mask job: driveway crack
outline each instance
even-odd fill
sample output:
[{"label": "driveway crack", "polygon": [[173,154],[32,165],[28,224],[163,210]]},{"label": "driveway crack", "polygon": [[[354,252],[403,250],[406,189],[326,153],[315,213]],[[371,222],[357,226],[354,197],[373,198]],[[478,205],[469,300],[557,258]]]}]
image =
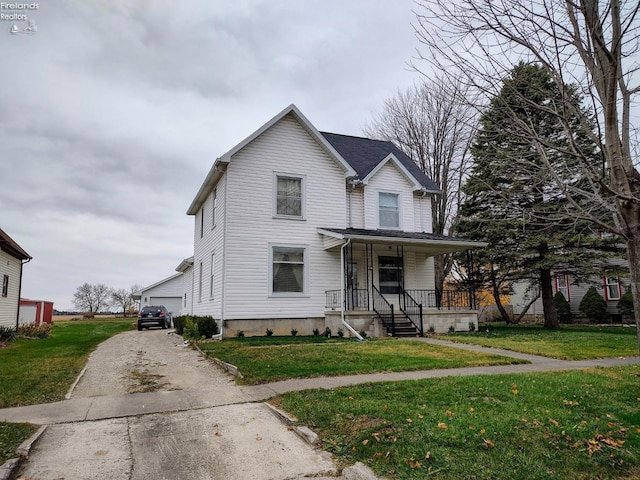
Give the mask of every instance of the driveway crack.
[{"label": "driveway crack", "polygon": [[126,437],[127,435],[127,439],[126,439],[129,450],[130,462],[130,468],[128,474],[128,480],[132,480],[134,475],[135,467],[135,459],[133,449],[133,444],[131,436],[131,426],[129,418],[125,418],[127,430]]}]

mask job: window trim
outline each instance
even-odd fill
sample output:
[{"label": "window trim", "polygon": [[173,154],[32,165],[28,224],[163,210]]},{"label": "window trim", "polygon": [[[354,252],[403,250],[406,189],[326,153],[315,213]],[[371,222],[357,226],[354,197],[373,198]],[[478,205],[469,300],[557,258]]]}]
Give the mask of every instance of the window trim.
[{"label": "window trim", "polygon": [[212,300],[214,299],[215,275],[215,252],[211,252],[210,269],[210,282],[209,295],[209,299]]},{"label": "window trim", "polygon": [[[376,211],[377,217],[377,225],[379,229],[398,230],[402,230],[403,226],[403,221],[402,200],[401,202],[402,196],[400,192],[387,190],[377,190],[377,207]],[[381,206],[380,203],[381,194],[395,195],[398,201],[397,213],[398,213],[398,227],[386,226],[382,226],[380,220],[381,220],[380,209]]]},{"label": "window trim", "polygon": [[217,225],[216,221],[217,203],[217,187],[213,189],[212,196],[212,225],[211,229],[213,230],[216,226]]},{"label": "window trim", "polygon": [[[309,273],[310,269],[309,252],[309,245],[301,244],[268,243],[268,296],[271,298],[305,298],[309,297]],[[277,247],[303,249],[303,288],[302,292],[273,292],[273,250]]]},{"label": "window trim", "polygon": [[[559,273],[554,275],[554,285],[556,293],[560,291],[564,295],[566,300],[570,301],[571,292],[570,289],[569,276],[566,272],[564,273]],[[565,282],[566,296],[560,288],[559,283],[559,278],[563,277]]]},{"label": "window trim", "polygon": [[[279,172],[273,171],[273,183],[272,214],[273,218],[279,219],[302,220],[306,220],[306,174],[300,174]],[[301,187],[301,215],[291,215],[279,214],[277,211],[277,198],[278,178],[282,178],[299,179]]]},{"label": "window trim", "polygon": [[203,270],[203,263],[201,260],[199,263],[199,283],[198,298],[198,302],[202,302],[202,298]]},{"label": "window trim", "polygon": [[4,274],[3,276],[2,291],[2,297],[8,297],[9,285],[9,276],[8,274]]},{"label": "window trim", "polygon": [[[616,277],[603,277],[603,282],[605,297],[605,301],[615,301],[620,300],[622,295],[620,278]],[[617,286],[617,297],[610,297],[610,291],[609,286]],[[613,282],[610,280],[614,280]]]}]

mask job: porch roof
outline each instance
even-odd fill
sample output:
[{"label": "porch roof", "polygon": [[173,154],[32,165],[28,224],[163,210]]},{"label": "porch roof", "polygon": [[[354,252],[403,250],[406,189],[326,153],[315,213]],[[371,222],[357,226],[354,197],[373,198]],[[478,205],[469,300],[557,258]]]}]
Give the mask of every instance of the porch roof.
[{"label": "porch roof", "polygon": [[418,232],[409,232],[394,230],[374,230],[347,228],[348,229],[325,228],[317,228],[318,233],[324,236],[325,240],[325,249],[333,248],[342,244],[344,240],[349,240],[366,243],[399,245],[428,247],[435,255],[476,248],[486,247],[488,243],[467,240],[438,234]]}]

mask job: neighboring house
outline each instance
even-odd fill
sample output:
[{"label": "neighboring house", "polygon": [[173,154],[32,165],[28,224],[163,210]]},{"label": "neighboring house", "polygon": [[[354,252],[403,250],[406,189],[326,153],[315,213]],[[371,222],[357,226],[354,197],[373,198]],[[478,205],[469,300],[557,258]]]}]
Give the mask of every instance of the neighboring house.
[{"label": "neighboring house", "polygon": [[21,289],[22,274],[23,264],[31,260],[32,257],[24,250],[6,233],[0,229],[0,278],[1,282],[0,299],[0,326],[17,329],[19,317],[19,305]]},{"label": "neighboring house", "polygon": [[19,315],[19,325],[34,323],[37,327],[45,323],[52,324],[53,308],[54,302],[39,300],[33,300],[21,298],[20,300]]},{"label": "neighboring house", "polygon": [[477,314],[468,295],[454,305],[443,305],[434,285],[433,255],[479,247],[485,244],[432,234],[432,197],[440,193],[436,186],[418,167],[391,142],[320,132],[292,104],[215,161],[187,212],[194,217],[194,256],[182,262],[177,270],[184,273],[183,313],[213,316],[222,321],[224,336],[235,336],[239,330],[248,335],[264,335],[268,327],[276,334],[288,334],[292,328],[304,334],[330,327],[335,336],[338,328],[364,330],[371,335],[397,334],[416,335],[431,327],[442,332],[451,327],[467,331],[470,322],[476,322]]},{"label": "neighboring house", "polygon": [[164,305],[175,317],[181,313],[182,305],[182,298],[183,284],[182,273],[177,273],[156,283],[143,288],[133,294],[133,298],[140,301],[140,310],[145,306],[151,306]]},{"label": "neighboring house", "polygon": [[[588,282],[576,284],[569,271],[558,271],[553,273],[552,285],[554,294],[560,290],[570,304],[572,316],[583,316],[578,307],[584,295],[591,286],[595,286],[604,299],[607,305],[607,311],[611,316],[613,320],[622,321],[621,315],[618,311],[617,304],[629,283],[628,276],[626,280],[618,276],[608,276],[604,274],[600,277],[594,277]],[[524,283],[514,284],[514,293],[511,298],[514,314],[519,314],[522,310],[522,305],[527,304],[531,294]],[[543,315],[542,300],[538,299],[531,306],[527,314],[535,316]],[[628,268],[628,262],[619,259],[607,262],[614,265],[618,270]]]}]

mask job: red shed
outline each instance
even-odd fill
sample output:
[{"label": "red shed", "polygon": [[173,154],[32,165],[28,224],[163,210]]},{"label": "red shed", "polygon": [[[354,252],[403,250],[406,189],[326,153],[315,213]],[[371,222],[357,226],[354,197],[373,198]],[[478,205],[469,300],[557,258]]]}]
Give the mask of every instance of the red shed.
[{"label": "red shed", "polygon": [[24,324],[35,323],[37,327],[43,323],[52,323],[53,307],[53,302],[38,300],[33,300],[20,298],[19,321],[20,325]]}]

